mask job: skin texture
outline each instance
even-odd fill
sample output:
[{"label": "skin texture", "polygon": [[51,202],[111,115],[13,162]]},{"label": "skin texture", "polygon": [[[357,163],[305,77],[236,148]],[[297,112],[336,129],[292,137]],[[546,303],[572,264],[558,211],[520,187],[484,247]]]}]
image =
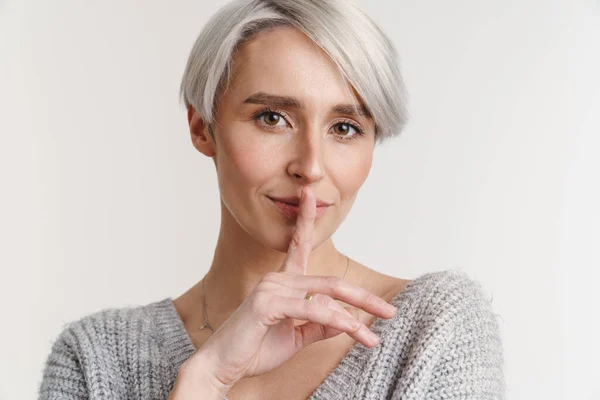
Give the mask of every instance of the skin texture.
[{"label": "skin texture", "polygon": [[[303,186],[309,186],[317,198],[331,204],[326,213],[314,223],[313,248],[307,262],[306,274],[343,276],[346,269],[346,257],[335,248],[331,236],[347,216],[371,168],[375,142],[375,124],[369,117],[332,112],[332,107],[341,104],[362,104],[354,91],[348,91],[343,78],[327,55],[305,35],[294,28],[280,27],[259,34],[240,47],[233,60],[232,81],[217,103],[215,120],[212,126],[216,142],[212,138],[201,116],[190,106],[188,110],[188,119],[193,146],[200,152],[213,160],[217,172],[221,201],[221,225],[213,262],[205,278],[207,304],[206,308],[210,324],[216,329],[234,312],[266,273],[279,270],[284,260],[296,223],[279,213],[267,196],[299,196]],[[188,331],[193,331],[204,323],[202,312],[202,286],[200,281],[175,302]],[[269,106],[271,111],[255,119],[256,113],[268,105],[245,103],[246,99],[259,92],[296,98],[303,108]],[[373,277],[364,267],[352,261],[346,280],[366,282]],[[211,330],[207,329],[191,336],[198,348],[210,335]],[[359,128],[365,135],[360,135],[355,127]]]}]

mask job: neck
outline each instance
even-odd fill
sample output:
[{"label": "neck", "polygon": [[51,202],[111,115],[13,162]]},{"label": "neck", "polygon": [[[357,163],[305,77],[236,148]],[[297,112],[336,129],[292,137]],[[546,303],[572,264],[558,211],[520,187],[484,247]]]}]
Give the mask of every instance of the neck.
[{"label": "neck", "polygon": [[[240,305],[252,291],[266,273],[280,270],[285,258],[286,254],[264,246],[248,234],[237,222],[223,205],[220,231],[212,264],[204,279],[204,288],[206,292],[206,310],[209,322],[214,329],[218,328]],[[343,277],[346,271],[347,263],[347,258],[334,247],[333,239],[329,238],[311,252],[307,264],[307,275]],[[199,284],[199,295],[198,309],[203,306],[201,301],[203,292]]]}]

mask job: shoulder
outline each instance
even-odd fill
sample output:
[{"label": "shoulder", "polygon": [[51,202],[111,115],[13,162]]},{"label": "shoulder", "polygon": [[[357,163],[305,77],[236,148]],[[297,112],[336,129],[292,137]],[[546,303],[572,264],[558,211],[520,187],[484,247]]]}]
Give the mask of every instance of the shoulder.
[{"label": "shoulder", "polygon": [[497,365],[502,364],[502,343],[498,320],[498,316],[494,311],[492,304],[492,296],[488,296],[482,283],[470,277],[464,272],[456,270],[445,270],[424,274],[411,281],[402,292],[398,293],[391,302],[399,308],[392,325],[400,331],[409,332],[407,339],[435,349],[440,352],[439,357],[445,351],[453,351],[459,348],[477,349]]},{"label": "shoulder", "polygon": [[494,311],[492,304],[492,296],[487,295],[482,283],[470,277],[464,271],[448,270],[426,273],[408,282],[403,289],[394,295],[391,302],[398,310],[396,315],[389,323],[388,329],[397,332],[407,332],[416,337],[436,338],[442,342],[451,341],[457,335],[462,335],[465,330],[476,331],[479,336],[486,337],[496,345],[500,344],[500,336],[497,315]]},{"label": "shoulder", "polygon": [[154,329],[153,310],[160,304],[164,303],[166,299],[159,302],[150,303],[145,305],[134,305],[106,308],[89,313],[79,318],[63,324],[62,329],[55,341],[54,346],[68,346],[81,356],[88,352],[103,353],[115,350],[120,342],[126,339],[130,341],[134,339],[139,342],[149,339],[153,336]]},{"label": "shoulder", "polygon": [[[97,385],[105,385],[104,378],[110,374],[110,384],[114,392],[115,398],[127,398],[128,361],[137,357],[140,343],[148,343],[147,339],[152,335],[153,329],[148,329],[151,324],[150,311],[154,303],[144,306],[132,306],[117,308],[108,308],[97,311],[63,324],[62,329],[52,344],[50,352],[44,363],[42,381],[39,386],[39,399],[53,399],[67,397],[75,399],[93,397],[97,390],[104,390]],[[94,385],[88,386],[93,381]]]},{"label": "shoulder", "polygon": [[89,335],[92,333],[90,329],[97,333],[106,332],[117,332],[122,329],[127,328],[131,323],[135,324],[139,323],[148,317],[148,305],[137,305],[133,306],[129,306],[105,308],[89,313],[81,317],[71,321],[63,325],[65,330],[76,332],[83,330],[87,330]]},{"label": "shoulder", "polygon": [[408,282],[403,289],[394,295],[392,303],[398,306],[409,303],[413,312],[427,316],[451,315],[458,317],[469,309],[486,310],[491,311],[491,297],[489,300],[482,283],[470,277],[463,271],[449,269],[447,270],[426,273]]}]

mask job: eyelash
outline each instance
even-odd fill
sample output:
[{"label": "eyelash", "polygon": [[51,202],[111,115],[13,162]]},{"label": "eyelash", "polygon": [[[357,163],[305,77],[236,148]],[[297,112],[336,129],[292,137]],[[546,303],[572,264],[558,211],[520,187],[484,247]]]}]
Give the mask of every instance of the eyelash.
[{"label": "eyelash", "polygon": [[[356,125],[349,120],[343,120],[345,121],[340,121],[335,124],[345,124],[350,126],[357,132],[351,136],[346,137],[341,135],[337,135],[343,140],[353,140],[359,137],[365,135],[361,128]],[[276,114],[280,115],[283,119],[287,121],[283,111],[269,108],[270,107],[266,107],[259,110],[253,115],[253,120],[259,120],[263,116],[269,114]]]}]

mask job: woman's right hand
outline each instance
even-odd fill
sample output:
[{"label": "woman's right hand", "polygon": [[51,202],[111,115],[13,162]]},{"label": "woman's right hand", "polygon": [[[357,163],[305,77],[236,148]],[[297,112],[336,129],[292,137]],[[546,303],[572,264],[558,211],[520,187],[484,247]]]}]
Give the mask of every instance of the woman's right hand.
[{"label": "woman's right hand", "polygon": [[[312,248],[312,241],[316,208],[316,200],[310,188],[306,187],[300,203],[296,226],[285,260],[279,271],[267,273],[232,315],[224,322],[192,357],[185,362],[187,368],[194,371],[196,362],[201,362],[205,365],[197,365],[197,369],[213,371],[212,381],[220,385],[224,392],[242,378],[263,374],[277,367],[296,353],[312,343],[336,336],[344,332],[368,347],[377,346],[378,338],[367,326],[357,320],[357,309],[353,307],[343,307],[333,299],[339,300],[383,318],[393,318],[397,309],[376,295],[333,276],[316,276],[306,275],[307,261]],[[304,298],[308,291],[316,293],[310,301]],[[309,321],[295,327],[294,319]]]}]

